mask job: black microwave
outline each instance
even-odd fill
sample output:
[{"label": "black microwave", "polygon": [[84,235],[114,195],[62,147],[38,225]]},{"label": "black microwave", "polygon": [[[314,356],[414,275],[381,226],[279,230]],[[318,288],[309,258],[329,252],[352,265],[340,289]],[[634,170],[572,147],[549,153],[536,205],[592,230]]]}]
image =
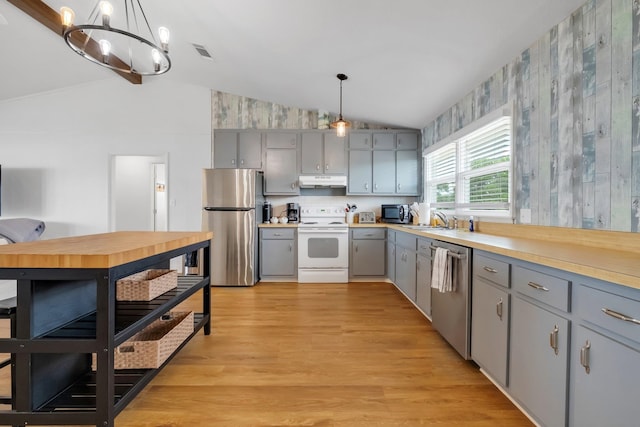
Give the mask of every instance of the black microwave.
[{"label": "black microwave", "polygon": [[382,204],[381,207],[381,221],[387,223],[409,224],[410,218],[409,206],[406,204]]}]

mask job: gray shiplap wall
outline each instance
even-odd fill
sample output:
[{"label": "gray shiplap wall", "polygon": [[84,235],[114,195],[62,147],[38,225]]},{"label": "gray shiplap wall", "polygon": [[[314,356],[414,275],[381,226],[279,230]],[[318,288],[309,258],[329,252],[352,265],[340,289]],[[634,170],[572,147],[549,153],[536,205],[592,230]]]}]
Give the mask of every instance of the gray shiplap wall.
[{"label": "gray shiplap wall", "polygon": [[423,129],[424,145],[430,146],[506,103],[514,106],[514,152],[515,218],[520,218],[520,209],[531,209],[532,224],[640,232],[640,0],[588,0],[584,5],[550,31]]}]

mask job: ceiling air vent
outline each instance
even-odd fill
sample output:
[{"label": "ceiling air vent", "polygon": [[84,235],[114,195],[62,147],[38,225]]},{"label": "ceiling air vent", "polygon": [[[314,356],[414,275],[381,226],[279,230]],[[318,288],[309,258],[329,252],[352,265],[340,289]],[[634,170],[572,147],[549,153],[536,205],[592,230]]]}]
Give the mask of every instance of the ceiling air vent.
[{"label": "ceiling air vent", "polygon": [[195,44],[194,42],[193,46],[200,56],[206,59],[212,60],[213,59],[211,55],[203,45]]}]

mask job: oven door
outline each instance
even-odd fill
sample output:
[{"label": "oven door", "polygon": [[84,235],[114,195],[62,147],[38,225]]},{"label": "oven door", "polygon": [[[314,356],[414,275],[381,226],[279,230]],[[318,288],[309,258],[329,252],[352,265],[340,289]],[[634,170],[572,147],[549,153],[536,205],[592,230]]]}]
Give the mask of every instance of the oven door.
[{"label": "oven door", "polygon": [[300,227],[298,230],[298,268],[348,268],[348,228],[344,227],[340,228],[331,228],[323,227],[315,228]]}]

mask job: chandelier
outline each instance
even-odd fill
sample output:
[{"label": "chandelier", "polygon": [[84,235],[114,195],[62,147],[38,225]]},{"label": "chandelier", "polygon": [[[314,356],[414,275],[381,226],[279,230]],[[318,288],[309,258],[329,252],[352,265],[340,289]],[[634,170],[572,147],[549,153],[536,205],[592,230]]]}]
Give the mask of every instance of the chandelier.
[{"label": "chandelier", "polygon": [[337,137],[344,137],[346,134],[346,128],[350,127],[350,123],[344,120],[342,114],[342,82],[347,79],[349,79],[347,75],[341,73],[336,76],[340,81],[340,110],[338,119],[330,124],[331,128],[335,128],[337,131]]},{"label": "chandelier", "polygon": [[123,6],[116,10],[110,2],[103,0],[96,2],[86,22],[79,25],[74,24],[75,14],[72,9],[63,6],[60,11],[62,22],[64,40],[69,47],[83,57],[95,63],[119,72],[144,76],[165,74],[171,68],[171,62],[168,55],[169,31],[166,27],[160,27],[158,31],[159,47],[139,0],[120,0]]}]

